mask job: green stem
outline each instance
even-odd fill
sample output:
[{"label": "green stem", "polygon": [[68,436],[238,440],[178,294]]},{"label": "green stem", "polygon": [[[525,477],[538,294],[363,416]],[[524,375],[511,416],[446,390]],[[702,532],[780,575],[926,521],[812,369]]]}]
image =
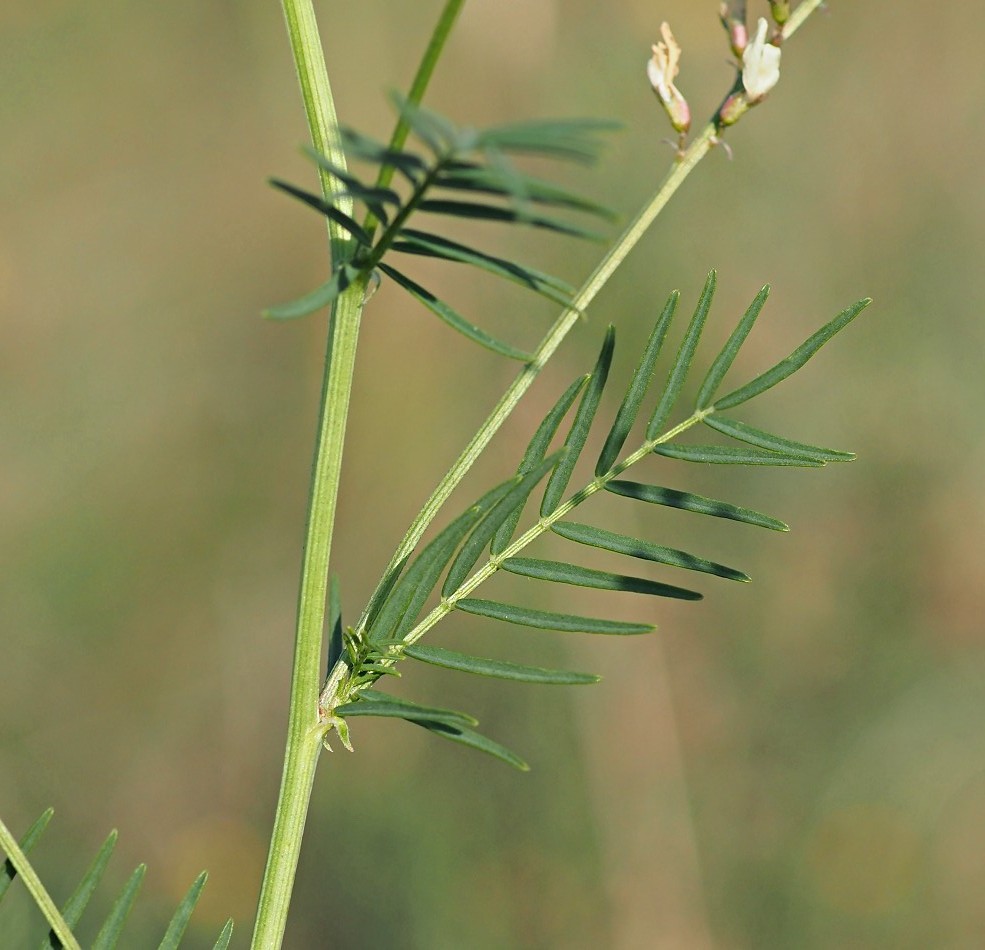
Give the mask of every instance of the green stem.
[{"label": "green stem", "polygon": [[[328,725],[321,719],[318,700],[330,554],[346,427],[366,281],[358,281],[335,301],[330,320],[300,582],[287,737],[282,779],[251,947],[266,950],[280,947],[283,939],[316,767]],[[311,0],[281,0],[313,147],[340,168],[346,168],[330,84]],[[416,104],[421,100],[450,30],[464,0],[448,0],[413,84],[409,99]],[[333,261],[344,259],[349,238],[344,230],[329,220],[328,227]],[[322,191],[326,198],[341,187],[332,175],[320,169]],[[401,121],[394,132],[393,142],[402,146],[408,132]],[[351,215],[351,202],[338,202],[340,209]]]},{"label": "green stem", "polygon": [[[421,509],[395,551],[368,606],[379,592],[388,577],[410,555],[445,502],[519,402],[543,367],[576,323],[578,318],[633,249],[680,186],[716,143],[721,132],[713,119],[705,126],[668,173],[655,194],[617,240],[573,299],[571,305],[562,312],[534,352],[531,361],[526,364]],[[784,39],[789,39],[824,0],[803,0],[783,28]],[[367,614],[365,610],[356,628],[360,633],[365,630]],[[329,690],[323,691],[323,702]]]},{"label": "green stem", "polygon": [[67,950],[81,950],[80,946],[66,922],[15,838],[4,823],[0,819],[0,849],[8,858],[30,893],[35,903],[41,911],[63,947]]},{"label": "green stem", "polygon": [[[365,284],[357,282],[335,301],[330,320],[315,454],[313,462],[299,593],[286,748],[281,785],[251,947],[264,949],[281,947],[324,727],[319,723],[318,704],[328,571],[346,427]],[[283,0],[283,7],[313,147],[344,169],[345,159],[339,142],[334,104],[311,0]],[[328,223],[333,260],[339,260],[345,251],[347,236],[337,224]],[[338,187],[331,175],[321,172],[322,193],[328,195]]]}]

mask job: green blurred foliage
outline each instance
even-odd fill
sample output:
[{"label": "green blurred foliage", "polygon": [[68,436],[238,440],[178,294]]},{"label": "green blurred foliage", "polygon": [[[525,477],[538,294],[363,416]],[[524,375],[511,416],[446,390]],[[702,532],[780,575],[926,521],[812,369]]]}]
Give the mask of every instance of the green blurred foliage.
[{"label": "green blurred foliage", "polygon": [[[787,351],[849,301],[871,294],[874,307],[800,376],[754,407],[749,422],[860,453],[859,462],[818,472],[703,472],[669,460],[652,478],[771,511],[795,529],[782,537],[665,510],[636,523],[616,498],[599,502],[611,524],[748,569],[751,587],[706,581],[703,604],[644,604],[553,593],[554,605],[660,623],[656,637],[612,644],[512,631],[456,615],[432,642],[604,673],[599,687],[565,690],[491,683],[415,667],[399,686],[409,697],[467,708],[535,765],[526,777],[404,724],[356,722],[356,751],[323,758],[287,944],[352,948],[975,947],[985,926],[985,670],[982,585],[982,285],[985,26],[962,5],[831,3],[785,50],[781,84],[729,136],[736,160],[712,153],[600,299],[460,497],[506,475],[536,421],[571,377],[590,367],[605,322],[619,325],[615,378],[628,371],[667,292],[678,286],[691,306],[709,267],[721,270],[706,355],[766,280],[775,292],[735,371],[747,377]],[[232,913],[245,946],[280,771],[299,551],[324,336],[321,319],[274,327],[257,318],[262,307],[311,289],[326,275],[324,231],[315,217],[265,186],[268,174],[314,183],[298,148],[305,133],[277,3],[54,1],[0,6],[0,444],[0,604],[0,810],[19,829],[50,803],[58,810],[37,860],[63,895],[111,826],[122,832],[109,877],[120,885],[139,859],[150,865],[128,946],[145,946],[200,867],[212,871],[195,931],[203,947]],[[664,122],[642,70],[665,17],[685,50],[680,84],[698,118],[712,111],[731,79],[715,0],[538,0],[520,4],[473,0],[436,75],[430,102],[463,123],[552,115],[601,115],[626,122],[597,174],[567,173],[570,182],[632,213],[670,162]],[[468,344],[389,287],[369,305],[359,359],[335,555],[350,623],[403,529],[515,369]],[[382,137],[391,119],[383,92],[406,85],[440,3],[318,4],[343,120]],[[519,291],[443,266],[428,282],[493,332],[531,346],[554,314]],[[595,249],[525,236],[525,258],[576,282],[594,262]],[[27,933],[29,908],[12,900],[0,914],[6,934]],[[504,250],[506,239],[489,229],[487,247]]]}]

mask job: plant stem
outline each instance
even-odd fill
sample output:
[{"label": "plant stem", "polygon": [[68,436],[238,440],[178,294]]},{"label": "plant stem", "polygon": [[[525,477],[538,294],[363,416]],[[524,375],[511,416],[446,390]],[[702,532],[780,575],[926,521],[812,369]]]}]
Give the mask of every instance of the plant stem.
[{"label": "plant stem", "polygon": [[[318,706],[328,570],[356,348],[365,286],[359,280],[334,302],[330,320],[300,582],[287,737],[281,785],[251,946],[264,949],[281,947],[315,771],[324,729],[319,723]],[[283,0],[284,12],[313,147],[344,169],[345,159],[339,141],[334,103],[311,0]],[[348,240],[344,231],[331,220],[328,225],[333,260],[340,260]],[[338,187],[331,175],[321,172],[322,191],[327,196]]]},{"label": "plant stem", "polygon": [[[327,725],[320,720],[318,700],[329,564],[346,425],[366,281],[357,281],[334,302],[330,320],[300,582],[287,738],[281,785],[251,946],[255,950],[281,947],[282,943],[315,772]],[[281,0],[313,147],[339,168],[346,168],[331,88],[311,0]],[[448,0],[423,58],[408,99],[416,104],[421,100],[451,28],[465,0]],[[329,220],[328,227],[333,262],[343,258],[349,238],[340,226]],[[319,174],[326,201],[341,185],[323,168]],[[391,139],[398,148],[407,137],[406,123],[399,121]],[[341,210],[351,215],[351,201],[336,200]]]},{"label": "plant stem", "polygon": [[67,950],[81,950],[80,946],[66,922],[15,838],[4,823],[0,819],[0,851],[6,854],[7,858],[12,864],[63,947]]},{"label": "plant stem", "polygon": [[[705,126],[668,173],[654,195],[617,240],[542,340],[526,364],[428,499],[400,542],[367,605],[371,603],[393,571],[410,555],[445,502],[519,402],[543,367],[576,323],[578,318],[637,244],[676,191],[716,143],[720,130],[713,119]],[[825,0],[803,0],[783,27],[783,38],[788,40]],[[365,631],[368,615],[365,609],[355,629],[360,633]]]}]

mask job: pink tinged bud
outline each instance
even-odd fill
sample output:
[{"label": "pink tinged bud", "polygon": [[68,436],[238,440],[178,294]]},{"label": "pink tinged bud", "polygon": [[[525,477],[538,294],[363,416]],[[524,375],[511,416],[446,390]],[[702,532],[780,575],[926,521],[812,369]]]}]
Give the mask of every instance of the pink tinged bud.
[{"label": "pink tinged bud", "polygon": [[741,59],[748,42],[748,35],[744,21],[731,13],[728,3],[723,3],[720,10],[720,19],[728,34],[731,50],[736,57]]},{"label": "pink tinged bud", "polygon": [[769,26],[765,18],[759,18],[756,35],[743,53],[742,83],[751,105],[758,102],[778,83],[781,52],[779,48],[767,42],[766,38]]},{"label": "pink tinged bud", "polygon": [[652,46],[653,54],[647,65],[647,75],[653,89],[660,100],[675,130],[683,134],[689,129],[691,117],[688,103],[673,83],[679,72],[681,49],[674,38],[668,24],[664,22],[661,26],[662,42]]},{"label": "pink tinged bud", "polygon": [[729,96],[720,108],[718,115],[718,124],[723,127],[732,125],[736,122],[747,112],[750,107],[750,102],[745,92],[737,92]]}]

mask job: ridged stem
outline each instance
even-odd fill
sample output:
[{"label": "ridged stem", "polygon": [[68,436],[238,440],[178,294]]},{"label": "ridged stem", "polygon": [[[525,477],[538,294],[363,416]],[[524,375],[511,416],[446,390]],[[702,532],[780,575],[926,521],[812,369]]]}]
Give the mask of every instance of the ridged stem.
[{"label": "ridged stem", "polygon": [[[319,722],[318,707],[328,572],[346,426],[365,285],[358,281],[335,301],[330,318],[315,453],[312,468],[308,512],[301,566],[287,736],[282,779],[251,947],[269,950],[281,947],[324,728]],[[311,0],[283,0],[283,8],[313,147],[343,169],[346,161],[340,145],[334,104]],[[328,225],[333,260],[338,262],[348,242],[345,232],[331,220]],[[329,174],[321,172],[322,191],[326,196],[338,188]]]},{"label": "ridged stem", "polygon": [[[282,779],[251,945],[254,950],[277,950],[283,940],[315,772],[327,725],[321,721],[318,702],[330,554],[359,328],[364,301],[365,281],[357,281],[334,302],[330,319],[300,581],[287,737]],[[313,147],[341,169],[346,168],[332,92],[311,0],[281,0]],[[408,98],[415,104],[421,100],[452,25],[465,0],[448,0],[423,59]],[[349,240],[345,231],[331,220],[328,225],[333,263],[343,259]],[[319,171],[325,200],[341,187],[328,172]],[[393,140],[402,143],[407,131],[399,121]],[[351,201],[337,201],[341,211],[351,215]]]}]

